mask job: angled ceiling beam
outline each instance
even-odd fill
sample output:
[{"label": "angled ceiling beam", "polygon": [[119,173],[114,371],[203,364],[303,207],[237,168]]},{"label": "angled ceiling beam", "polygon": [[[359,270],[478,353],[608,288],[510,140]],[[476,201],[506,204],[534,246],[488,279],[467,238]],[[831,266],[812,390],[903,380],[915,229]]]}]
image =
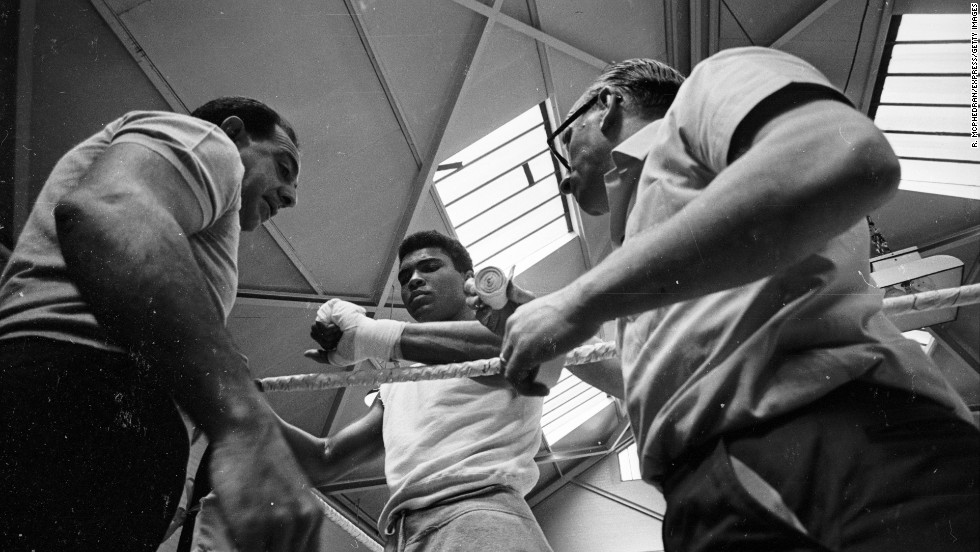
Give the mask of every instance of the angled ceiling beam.
[{"label": "angled ceiling beam", "polygon": [[841,0],[825,0],[822,4],[805,17],[788,31],[774,41],[770,46],[772,48],[779,48],[783,46],[798,35],[826,12]]},{"label": "angled ceiling beam", "polygon": [[[611,444],[599,447],[588,447],[592,448],[601,448],[605,451],[599,454],[583,455],[586,459],[576,465],[566,472],[562,472],[560,466],[555,462],[555,466],[561,476],[527,497],[527,502],[532,508],[542,502],[572,481],[572,479],[583,473],[613,453],[621,451],[632,442],[632,434],[625,438],[630,427],[628,420],[623,419],[614,431],[617,437]],[[573,451],[556,451],[542,456],[545,460],[552,457],[558,461],[567,459],[558,456],[568,454]]]},{"label": "angled ceiling beam", "polygon": [[366,33],[364,26],[359,14],[355,9],[351,0],[344,0],[346,6],[350,15],[363,47],[373,67],[401,131],[405,138],[417,165],[420,167],[424,164],[416,143],[416,140],[404,116],[404,110],[397,98],[392,92],[382,67]]},{"label": "angled ceiling beam", "polygon": [[500,13],[498,7],[490,8],[475,0],[452,0],[457,3],[512,29],[599,69],[605,68],[609,63],[598,58],[586,52],[522,22]]},{"label": "angled ceiling beam", "polygon": [[[464,75],[455,88],[450,91],[450,107],[444,111],[436,127],[433,146],[429,150],[429,157],[425,159],[412,184],[412,189],[419,192],[414,198],[413,209],[405,214],[396,234],[400,242],[412,219],[422,207],[421,198],[431,190],[433,176],[438,166],[437,158],[445,133],[459,106],[464,91],[473,79],[473,68],[477,66],[489,45],[491,31],[495,23],[496,17],[488,17]],[[383,282],[379,282],[380,290],[377,308],[382,308],[388,300],[396,279],[397,265],[397,244],[393,244],[387,258],[386,265],[390,267],[388,274]],[[504,0],[495,0],[490,14],[499,14]]]},{"label": "angled ceiling beam", "polygon": [[591,492],[609,500],[659,521],[663,521],[665,513],[656,511],[638,503],[601,488],[601,487],[577,480],[570,480],[570,483],[578,487]]},{"label": "angled ceiling beam", "polygon": [[532,509],[537,505],[544,501],[556,492],[569,483],[571,479],[583,473],[600,462],[608,456],[608,452],[604,455],[591,457],[581,462],[557,479],[539,490],[530,494],[526,497],[528,504]]},{"label": "angled ceiling beam", "polygon": [[308,269],[298,256],[288,240],[272,219],[264,223],[265,228],[273,239],[304,279],[318,295],[323,295],[326,293],[322,285],[314,275],[310,269]]},{"label": "angled ceiling beam", "polygon": [[918,248],[920,252],[929,252],[934,254],[947,249],[958,247],[962,245],[980,240],[980,225],[974,225],[963,230],[958,231]]}]

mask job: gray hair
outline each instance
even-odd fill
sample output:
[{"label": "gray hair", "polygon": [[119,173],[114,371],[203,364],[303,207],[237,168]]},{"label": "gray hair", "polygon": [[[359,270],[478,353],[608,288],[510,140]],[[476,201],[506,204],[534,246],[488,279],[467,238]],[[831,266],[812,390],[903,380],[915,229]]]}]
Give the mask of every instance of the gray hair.
[{"label": "gray hair", "polygon": [[609,65],[602,74],[582,95],[570,111],[570,113],[599,93],[602,88],[611,87],[621,94],[626,101],[646,115],[662,113],[668,109],[685,78],[681,73],[666,64],[652,59],[634,58]]}]

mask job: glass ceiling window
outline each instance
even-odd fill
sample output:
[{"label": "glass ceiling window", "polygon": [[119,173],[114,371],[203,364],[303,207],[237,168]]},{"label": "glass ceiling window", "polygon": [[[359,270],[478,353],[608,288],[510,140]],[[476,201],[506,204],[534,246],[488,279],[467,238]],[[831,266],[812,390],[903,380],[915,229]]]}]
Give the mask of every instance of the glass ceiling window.
[{"label": "glass ceiling window", "polygon": [[931,332],[924,330],[912,330],[903,332],[904,336],[918,343],[922,348],[926,355],[931,355],[935,347],[936,341],[934,336]]},{"label": "glass ceiling window", "polygon": [[558,382],[544,399],[541,424],[546,439],[549,444],[554,444],[577,428],[614,401],[609,396],[574,376],[567,370],[563,369]]},{"label": "glass ceiling window", "polygon": [[497,266],[505,270],[529,255],[571,232],[572,228],[565,199],[558,191],[557,169],[546,145],[547,123],[543,103],[530,109],[439,165],[434,176],[434,184],[459,239],[470,253],[476,267]]},{"label": "glass ceiling window", "polygon": [[893,17],[871,108],[871,115],[876,124],[883,130],[900,159],[902,171],[901,189],[975,199],[980,199],[980,148],[974,147],[977,137],[971,137],[971,102],[975,102],[971,91],[970,16],[962,14],[905,14]]}]

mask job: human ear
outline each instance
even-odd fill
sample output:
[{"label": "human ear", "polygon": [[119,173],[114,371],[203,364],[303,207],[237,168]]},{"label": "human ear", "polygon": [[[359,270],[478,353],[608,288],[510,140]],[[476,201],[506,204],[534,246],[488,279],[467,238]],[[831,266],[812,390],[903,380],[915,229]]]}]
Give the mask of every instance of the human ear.
[{"label": "human ear", "polygon": [[604,111],[600,123],[600,129],[603,133],[607,133],[614,128],[620,122],[622,115],[622,96],[617,93],[608,87],[599,92],[599,103],[604,106]]},{"label": "human ear", "polygon": [[221,123],[220,127],[233,142],[237,143],[247,135],[243,121],[237,116],[229,116]]}]

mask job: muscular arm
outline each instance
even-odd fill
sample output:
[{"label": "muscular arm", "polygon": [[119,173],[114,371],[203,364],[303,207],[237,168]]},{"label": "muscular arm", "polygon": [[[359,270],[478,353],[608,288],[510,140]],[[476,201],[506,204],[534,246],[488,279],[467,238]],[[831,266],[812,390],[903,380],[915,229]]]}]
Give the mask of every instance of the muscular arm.
[{"label": "muscular arm", "polygon": [[256,414],[267,410],[248,374],[246,359],[236,348],[212,299],[206,294],[205,279],[193,257],[187,237],[201,225],[200,209],[180,200],[190,192],[174,191],[185,185],[176,170],[155,153],[137,144],[112,145],[82,180],[79,186],[54,208],[58,238],[69,273],[100,322],[114,341],[151,361],[163,383],[211,439],[221,438],[242,424],[255,424]]},{"label": "muscular arm", "polygon": [[[409,360],[431,364],[468,361],[497,357],[500,352],[501,338],[477,321],[441,322],[410,324],[406,326],[401,339],[402,356]],[[592,363],[568,367],[569,371],[582,380],[605,393],[618,398],[623,398],[623,381],[618,359],[609,359]],[[558,379],[556,373],[553,378],[541,376],[543,380]]]},{"label": "muscular arm", "polygon": [[572,294],[581,297],[579,314],[592,320],[603,321],[749,283],[802,260],[822,247],[830,238],[847,230],[867,213],[884,204],[896,191],[899,178],[898,161],[883,135],[866,117],[840,102],[819,97],[793,97],[790,91],[767,100],[755,113],[768,113],[771,117],[750,116],[734,140],[733,149],[746,149],[744,154],[716,177],[703,193],[671,219],[634,238],[571,286]]},{"label": "muscular arm", "polygon": [[508,322],[503,351],[513,360],[507,376],[520,390],[525,384],[527,368],[554,354],[568,350],[594,334],[603,321],[648,310],[752,282],[808,257],[890,198],[898,188],[899,163],[883,135],[866,117],[844,104],[821,95],[785,90],[764,102],[743,122],[732,142],[737,158],[695,199],[668,220],[628,240],[623,247],[609,255],[603,262],[562,290],[520,307]]},{"label": "muscular arm", "polygon": [[401,356],[407,360],[430,364],[440,364],[494,358],[498,356],[500,351],[501,338],[478,322],[474,320],[470,321],[416,323],[405,326],[400,341]]},{"label": "muscular arm", "polygon": [[[227,520],[238,540],[248,543],[263,543],[274,534],[273,550],[303,549],[319,525],[315,502],[301,490],[306,482],[281,436],[271,410],[252,384],[245,357],[238,351],[224,325],[221,313],[207,293],[205,280],[194,259],[186,237],[201,225],[200,210],[186,199],[185,183],[174,167],[152,151],[133,143],[111,145],[75,189],[55,207],[56,228],[67,270],[100,323],[113,340],[151,364],[158,382],[207,434],[214,447],[212,468],[215,490],[225,498]],[[276,507],[259,509],[257,504],[276,503]],[[242,550],[251,550],[260,544],[246,544]]]}]

